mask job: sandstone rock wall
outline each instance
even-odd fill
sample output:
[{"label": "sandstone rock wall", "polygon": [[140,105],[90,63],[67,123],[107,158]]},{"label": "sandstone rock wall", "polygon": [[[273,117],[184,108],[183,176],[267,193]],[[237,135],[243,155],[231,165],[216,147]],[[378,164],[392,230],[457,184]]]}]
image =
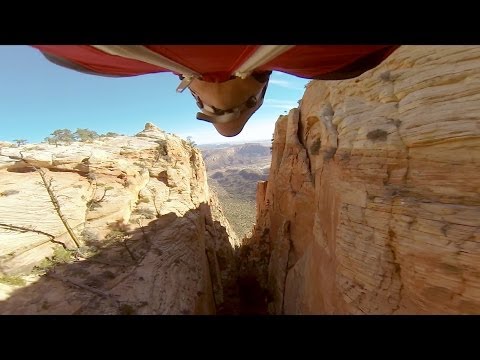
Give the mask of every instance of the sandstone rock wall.
[{"label": "sandstone rock wall", "polygon": [[271,313],[302,314],[447,314],[480,313],[480,46],[402,46],[379,66],[355,79],[340,81],[311,81],[299,107],[277,121],[274,137],[271,171],[268,182],[259,184],[257,196],[257,223],[254,237],[249,240],[248,251],[243,257],[243,271],[255,271],[261,283],[269,292],[269,309]]},{"label": "sandstone rock wall", "polygon": [[[167,134],[148,123],[145,130],[133,137],[123,136],[103,139],[88,143],[55,146],[46,144],[26,145],[19,148],[2,146],[0,154],[0,210],[0,224],[0,269],[4,276],[19,278],[26,282],[26,286],[19,287],[0,282],[0,313],[5,314],[118,314],[212,314],[219,310],[234,292],[235,268],[233,247],[239,243],[225,218],[215,195],[209,191],[204,164],[199,151],[178,137]],[[40,176],[30,165],[43,169],[47,179],[52,179],[52,188],[58,200],[62,212],[81,243],[80,251],[71,252],[72,258],[39,275],[33,267],[44,264],[46,257],[52,257],[59,241],[74,251],[76,247],[54,208]],[[29,229],[54,235],[56,243],[51,242],[49,237]]]}]

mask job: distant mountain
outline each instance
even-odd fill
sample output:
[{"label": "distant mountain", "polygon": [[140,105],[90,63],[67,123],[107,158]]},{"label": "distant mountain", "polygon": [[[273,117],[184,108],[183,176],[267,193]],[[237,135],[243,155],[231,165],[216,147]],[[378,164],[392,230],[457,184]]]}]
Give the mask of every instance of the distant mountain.
[{"label": "distant mountain", "polygon": [[259,168],[269,167],[271,157],[270,146],[257,143],[246,143],[248,144],[232,145],[230,146],[223,144],[223,147],[211,148],[200,148],[208,171],[219,169],[223,169],[227,167],[241,167],[254,165],[252,166]]},{"label": "distant mountain", "polygon": [[258,169],[248,167],[243,169],[236,169],[228,168],[224,170],[218,170],[208,173],[209,180],[213,179],[217,184],[221,186],[231,195],[249,201],[255,202],[256,196],[256,185],[258,181],[265,181],[268,177],[269,168],[267,167],[260,170]]},{"label": "distant mountain", "polygon": [[265,140],[261,140],[245,142],[226,142],[222,143],[206,144],[197,145],[198,148],[202,150],[214,149],[218,149],[232,147],[244,145],[249,144],[258,144],[266,146],[270,146],[272,140],[266,139]]},{"label": "distant mountain", "polygon": [[224,209],[225,214],[236,233],[241,238],[248,234],[253,227],[255,219],[256,186],[258,181],[267,180],[271,161],[270,140],[261,142],[240,144],[223,144],[200,146],[206,167],[210,186],[215,189]]}]

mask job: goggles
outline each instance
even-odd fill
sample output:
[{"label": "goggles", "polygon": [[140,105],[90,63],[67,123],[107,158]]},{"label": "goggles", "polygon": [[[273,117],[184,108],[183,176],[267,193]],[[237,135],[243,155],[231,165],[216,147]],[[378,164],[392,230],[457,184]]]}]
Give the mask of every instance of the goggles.
[{"label": "goggles", "polygon": [[241,114],[243,112],[249,109],[251,109],[262,104],[267,88],[266,84],[259,93],[255,95],[250,96],[246,101],[235,107],[225,110],[217,108],[211,105],[205,104],[201,99],[197,93],[190,89],[191,92],[196,101],[197,106],[203,111],[198,113],[197,114],[197,119],[213,123],[227,123],[238,118]]}]

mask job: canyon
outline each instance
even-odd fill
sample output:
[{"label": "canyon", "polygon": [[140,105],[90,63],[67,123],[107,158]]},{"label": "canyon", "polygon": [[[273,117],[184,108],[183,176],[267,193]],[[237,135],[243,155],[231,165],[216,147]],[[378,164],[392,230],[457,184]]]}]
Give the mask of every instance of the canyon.
[{"label": "canyon", "polygon": [[[257,183],[255,224],[249,237],[237,236],[224,215],[226,211],[209,184],[202,151],[185,141],[148,123],[138,135],[106,137],[89,143],[16,145],[0,142],[0,314],[331,314],[479,314],[480,302],[480,46],[401,46],[377,67],[353,79],[337,81],[311,80],[298,107],[279,117],[275,126],[268,179]],[[226,154],[219,161],[240,174],[240,167]],[[224,182],[229,173],[213,168],[212,177]],[[244,178],[256,179],[266,174],[243,172]]]}]

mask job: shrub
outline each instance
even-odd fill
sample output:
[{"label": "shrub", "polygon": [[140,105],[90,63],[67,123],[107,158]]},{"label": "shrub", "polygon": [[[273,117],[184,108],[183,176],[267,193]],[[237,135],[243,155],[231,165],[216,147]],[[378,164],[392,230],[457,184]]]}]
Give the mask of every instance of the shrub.
[{"label": "shrub", "polygon": [[8,285],[18,286],[22,286],[26,285],[26,283],[24,279],[20,277],[16,276],[11,276],[5,275],[1,276],[0,274],[0,283],[2,283]]},{"label": "shrub", "polygon": [[116,229],[114,230],[112,230],[106,237],[107,240],[111,240],[116,241],[123,240],[126,234],[125,231],[124,231]]},{"label": "shrub", "polygon": [[47,257],[41,261],[39,265],[34,267],[34,272],[44,272],[54,267],[58,264],[65,263],[69,263],[73,260],[72,251],[71,250],[67,250],[60,246],[57,246],[54,250],[53,257]]},{"label": "shrub", "polygon": [[46,257],[48,258],[43,259],[39,264],[33,268],[33,273],[41,273],[45,272],[49,270],[55,266],[55,264],[52,259],[53,258]]},{"label": "shrub", "polygon": [[24,145],[27,143],[27,140],[23,139],[14,139],[16,140],[12,140],[17,143],[17,147]]},{"label": "shrub", "polygon": [[73,133],[68,129],[59,129],[54,131],[51,135],[53,137],[49,137],[45,138],[46,141],[51,144],[56,144],[54,145],[58,146],[58,144],[62,142],[68,145],[68,144],[72,143],[75,139],[75,137]]},{"label": "shrub", "polygon": [[91,142],[99,137],[99,135],[94,131],[87,129],[83,129],[77,128],[77,129],[73,135],[74,138],[82,142]]},{"label": "shrub", "polygon": [[120,134],[113,132],[108,132],[105,134],[100,135],[100,137],[112,137],[121,136]]},{"label": "shrub", "polygon": [[191,146],[192,147],[196,147],[197,145],[191,136],[187,136],[187,141],[186,139],[187,144]]},{"label": "shrub", "polygon": [[53,258],[56,263],[67,263],[71,261],[72,259],[72,251],[64,249],[63,247],[59,246],[54,249],[54,251]]}]

